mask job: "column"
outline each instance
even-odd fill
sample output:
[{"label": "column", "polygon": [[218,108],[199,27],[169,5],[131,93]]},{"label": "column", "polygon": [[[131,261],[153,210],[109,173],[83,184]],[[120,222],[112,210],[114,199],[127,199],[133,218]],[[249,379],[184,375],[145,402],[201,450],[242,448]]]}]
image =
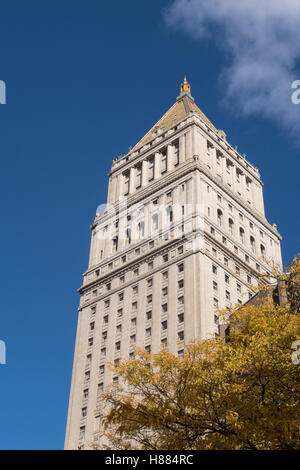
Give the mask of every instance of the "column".
[{"label": "column", "polygon": [[159,152],[156,152],[154,156],[154,178],[155,180],[159,178],[160,176],[160,157],[161,157]]},{"label": "column", "polygon": [[131,194],[135,191],[136,181],[136,169],[134,166],[130,168],[130,172],[129,187],[129,194]]},{"label": "column", "polygon": [[174,158],[173,147],[170,143],[168,146],[167,144],[167,170],[168,172],[172,170],[174,167]]},{"label": "column", "polygon": [[185,135],[183,135],[179,137],[179,162],[180,164],[184,162],[185,160]]},{"label": "column", "polygon": [[148,181],[148,162],[146,159],[142,161],[142,187],[145,187],[147,185]]}]

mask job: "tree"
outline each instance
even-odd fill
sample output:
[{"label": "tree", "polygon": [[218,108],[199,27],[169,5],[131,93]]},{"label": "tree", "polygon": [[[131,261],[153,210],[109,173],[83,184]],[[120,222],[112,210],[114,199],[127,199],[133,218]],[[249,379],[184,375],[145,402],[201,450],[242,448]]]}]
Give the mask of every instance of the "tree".
[{"label": "tree", "polygon": [[107,449],[156,449],[160,450],[231,449],[300,449],[300,366],[292,362],[292,343],[300,338],[299,283],[300,261],[297,257],[290,268],[290,275],[286,275],[290,301],[280,306],[275,304],[271,297],[266,297],[257,305],[246,304],[220,313],[233,326],[226,341],[219,338],[190,343],[185,350],[184,358],[177,357],[165,349],[154,355],[138,349],[134,359],[121,362],[114,368],[120,378],[119,385],[111,388],[102,396],[107,406],[102,416]]}]

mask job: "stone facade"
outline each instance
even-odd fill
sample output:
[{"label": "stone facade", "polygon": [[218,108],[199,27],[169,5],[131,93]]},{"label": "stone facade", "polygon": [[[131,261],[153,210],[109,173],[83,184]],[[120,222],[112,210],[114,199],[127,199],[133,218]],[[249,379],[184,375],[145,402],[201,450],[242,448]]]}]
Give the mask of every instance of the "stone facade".
[{"label": "stone facade", "polygon": [[218,319],[215,314],[215,308],[248,301],[253,294],[260,273],[270,271],[275,264],[281,268],[280,236],[275,224],[270,225],[265,217],[262,184],[258,170],[254,167],[228,143],[225,132],[216,129],[196,105],[190,93],[190,87],[185,78],[176,102],[135,147],[128,154],[113,162],[109,177],[108,200],[104,211],[100,208],[91,227],[92,232],[89,265],[80,288],[80,303],[65,446],[66,449],[90,448],[90,443],[98,440],[99,422],[97,411],[101,405],[101,390],[112,382],[118,382],[107,364],[131,356],[136,345],[156,353],[161,347],[167,347],[176,354],[182,355],[185,345],[194,338],[200,339],[219,333]]}]

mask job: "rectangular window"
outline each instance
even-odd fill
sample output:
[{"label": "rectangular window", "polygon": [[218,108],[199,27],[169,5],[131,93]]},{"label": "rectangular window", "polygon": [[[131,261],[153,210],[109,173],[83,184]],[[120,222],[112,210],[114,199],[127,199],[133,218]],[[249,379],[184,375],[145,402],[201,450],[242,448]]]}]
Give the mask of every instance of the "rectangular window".
[{"label": "rectangular window", "polygon": [[168,287],[163,287],[162,290],[162,295],[164,296],[168,294]]},{"label": "rectangular window", "polygon": [[151,327],[147,327],[149,328],[146,328],[145,333],[146,337],[150,337],[151,335]]},{"label": "rectangular window", "polygon": [[162,330],[166,330],[167,328],[167,320],[166,320],[162,322],[161,325]]},{"label": "rectangular window", "polygon": [[180,331],[179,333],[178,331],[178,339],[179,341],[183,341],[184,339],[184,331]]},{"label": "rectangular window", "polygon": [[182,313],[178,315],[178,323],[180,323],[184,322],[184,314]]},{"label": "rectangular window", "polygon": [[118,352],[121,348],[121,342],[119,341],[118,340],[115,344],[115,348]]},{"label": "rectangular window", "polygon": [[162,305],[162,312],[164,313],[168,311],[168,304],[166,303]]},{"label": "rectangular window", "polygon": [[100,374],[104,374],[105,370],[105,365],[103,364],[99,366],[99,370]]},{"label": "rectangular window", "polygon": [[178,288],[180,289],[184,287],[184,280],[182,279],[183,280],[179,280],[178,283]]},{"label": "rectangular window", "polygon": [[98,384],[98,393],[102,393],[104,388],[103,382],[102,382]]},{"label": "rectangular window", "polygon": [[131,328],[134,328],[136,326],[137,320],[136,322],[136,317],[135,317],[131,319]]},{"label": "rectangular window", "polygon": [[149,320],[152,318],[152,311],[148,311],[147,313],[146,311],[146,319]]},{"label": "rectangular window", "polygon": [[184,264],[182,263],[183,264],[179,264],[178,267],[178,271],[179,273],[184,271]]}]

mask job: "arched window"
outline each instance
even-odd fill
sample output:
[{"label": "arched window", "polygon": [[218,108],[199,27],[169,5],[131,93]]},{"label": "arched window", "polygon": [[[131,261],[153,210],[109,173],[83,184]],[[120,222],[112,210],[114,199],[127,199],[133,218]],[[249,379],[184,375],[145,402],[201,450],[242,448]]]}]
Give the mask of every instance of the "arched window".
[{"label": "arched window", "polygon": [[233,233],[234,223],[232,219],[230,218],[228,219],[229,231],[232,236]]},{"label": "arched window", "polygon": [[266,254],[264,245],[261,244],[260,247],[261,255],[264,260],[265,260]]},{"label": "arched window", "polygon": [[223,214],[221,210],[219,209],[218,208],[217,213],[218,224],[221,226],[223,221]]},{"label": "arched window", "polygon": [[241,226],[239,230],[240,236],[240,240],[243,244],[244,243],[245,233],[244,229],[243,229]]},{"label": "arched window", "polygon": [[253,236],[250,236],[250,243],[252,252],[254,253],[256,252],[256,248],[255,239]]}]

